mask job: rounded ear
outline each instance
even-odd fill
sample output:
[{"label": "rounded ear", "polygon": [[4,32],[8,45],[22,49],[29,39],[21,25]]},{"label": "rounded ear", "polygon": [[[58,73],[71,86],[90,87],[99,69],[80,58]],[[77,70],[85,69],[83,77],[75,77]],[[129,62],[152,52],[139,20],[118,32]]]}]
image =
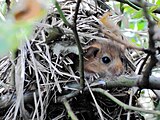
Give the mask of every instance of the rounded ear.
[{"label": "rounded ear", "polygon": [[84,56],[86,58],[92,58],[96,57],[97,54],[100,49],[96,47],[92,46],[88,48],[87,48],[85,53]]}]

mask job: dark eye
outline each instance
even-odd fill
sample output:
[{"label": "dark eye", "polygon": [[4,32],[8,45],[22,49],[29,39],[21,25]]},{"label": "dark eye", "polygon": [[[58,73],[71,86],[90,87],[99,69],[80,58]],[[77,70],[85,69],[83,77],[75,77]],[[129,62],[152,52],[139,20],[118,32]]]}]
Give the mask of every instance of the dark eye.
[{"label": "dark eye", "polygon": [[102,58],[102,62],[106,64],[107,64],[111,61],[109,57],[105,56],[103,57]]},{"label": "dark eye", "polygon": [[122,64],[124,62],[124,58],[122,57],[120,57]]}]

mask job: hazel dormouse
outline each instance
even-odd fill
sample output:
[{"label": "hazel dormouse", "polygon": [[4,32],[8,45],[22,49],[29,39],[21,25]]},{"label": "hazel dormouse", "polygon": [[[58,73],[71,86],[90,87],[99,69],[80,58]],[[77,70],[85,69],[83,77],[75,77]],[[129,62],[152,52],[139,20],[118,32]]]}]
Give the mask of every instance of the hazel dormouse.
[{"label": "hazel dormouse", "polygon": [[108,78],[112,79],[119,76],[123,73],[124,69],[123,60],[122,58],[124,53],[124,49],[122,45],[120,45],[117,43],[113,41],[109,41],[97,42],[97,41],[93,43],[86,49],[86,51],[84,55],[84,67],[85,77],[89,77],[94,75],[97,74],[101,78]]}]

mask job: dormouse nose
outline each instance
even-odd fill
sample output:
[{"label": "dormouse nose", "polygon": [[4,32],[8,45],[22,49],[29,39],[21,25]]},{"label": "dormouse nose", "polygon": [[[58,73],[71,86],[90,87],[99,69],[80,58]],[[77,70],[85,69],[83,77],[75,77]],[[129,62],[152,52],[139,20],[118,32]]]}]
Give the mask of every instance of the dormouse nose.
[{"label": "dormouse nose", "polygon": [[119,70],[115,73],[115,77],[116,75],[117,77],[121,75],[123,72],[123,70]]}]

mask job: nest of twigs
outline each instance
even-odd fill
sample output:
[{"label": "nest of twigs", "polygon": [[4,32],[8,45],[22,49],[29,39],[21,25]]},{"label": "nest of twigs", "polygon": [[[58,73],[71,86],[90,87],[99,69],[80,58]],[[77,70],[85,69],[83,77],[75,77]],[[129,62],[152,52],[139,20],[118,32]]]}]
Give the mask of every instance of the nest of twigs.
[{"label": "nest of twigs", "polygon": [[[48,13],[47,17],[40,22],[36,27],[32,37],[18,50],[15,59],[9,57],[5,57],[0,60],[1,97],[0,107],[1,111],[0,114],[2,119],[7,119],[7,120],[15,118],[18,120],[21,119],[46,119],[50,120],[52,119],[56,120],[61,119],[70,119],[70,116],[68,114],[68,109],[66,104],[69,103],[70,107],[75,115],[80,119],[90,120],[91,119],[101,119],[99,109],[106,120],[114,120],[118,119],[125,120],[127,113],[124,109],[106,97],[95,92],[93,96],[89,90],[80,91],[75,94],[75,91],[78,91],[79,79],[79,73],[72,68],[73,64],[78,65],[66,55],[71,53],[78,54],[77,47],[75,43],[73,32],[63,22],[56,8],[52,6]],[[110,8],[106,4],[100,3],[96,3],[92,0],[83,0],[81,3],[78,14],[77,23],[77,28],[82,46],[88,45],[90,41],[100,38],[104,38],[102,34],[96,26],[97,24],[98,17],[104,14],[105,11]],[[68,21],[72,24],[76,4],[76,0],[64,0],[59,3]],[[124,103],[128,103],[129,97],[128,88],[119,89],[115,88],[113,89],[107,90]],[[141,118],[135,112],[131,112],[133,120]],[[103,86],[103,89],[108,89]],[[64,96],[67,97],[65,100]]]}]

